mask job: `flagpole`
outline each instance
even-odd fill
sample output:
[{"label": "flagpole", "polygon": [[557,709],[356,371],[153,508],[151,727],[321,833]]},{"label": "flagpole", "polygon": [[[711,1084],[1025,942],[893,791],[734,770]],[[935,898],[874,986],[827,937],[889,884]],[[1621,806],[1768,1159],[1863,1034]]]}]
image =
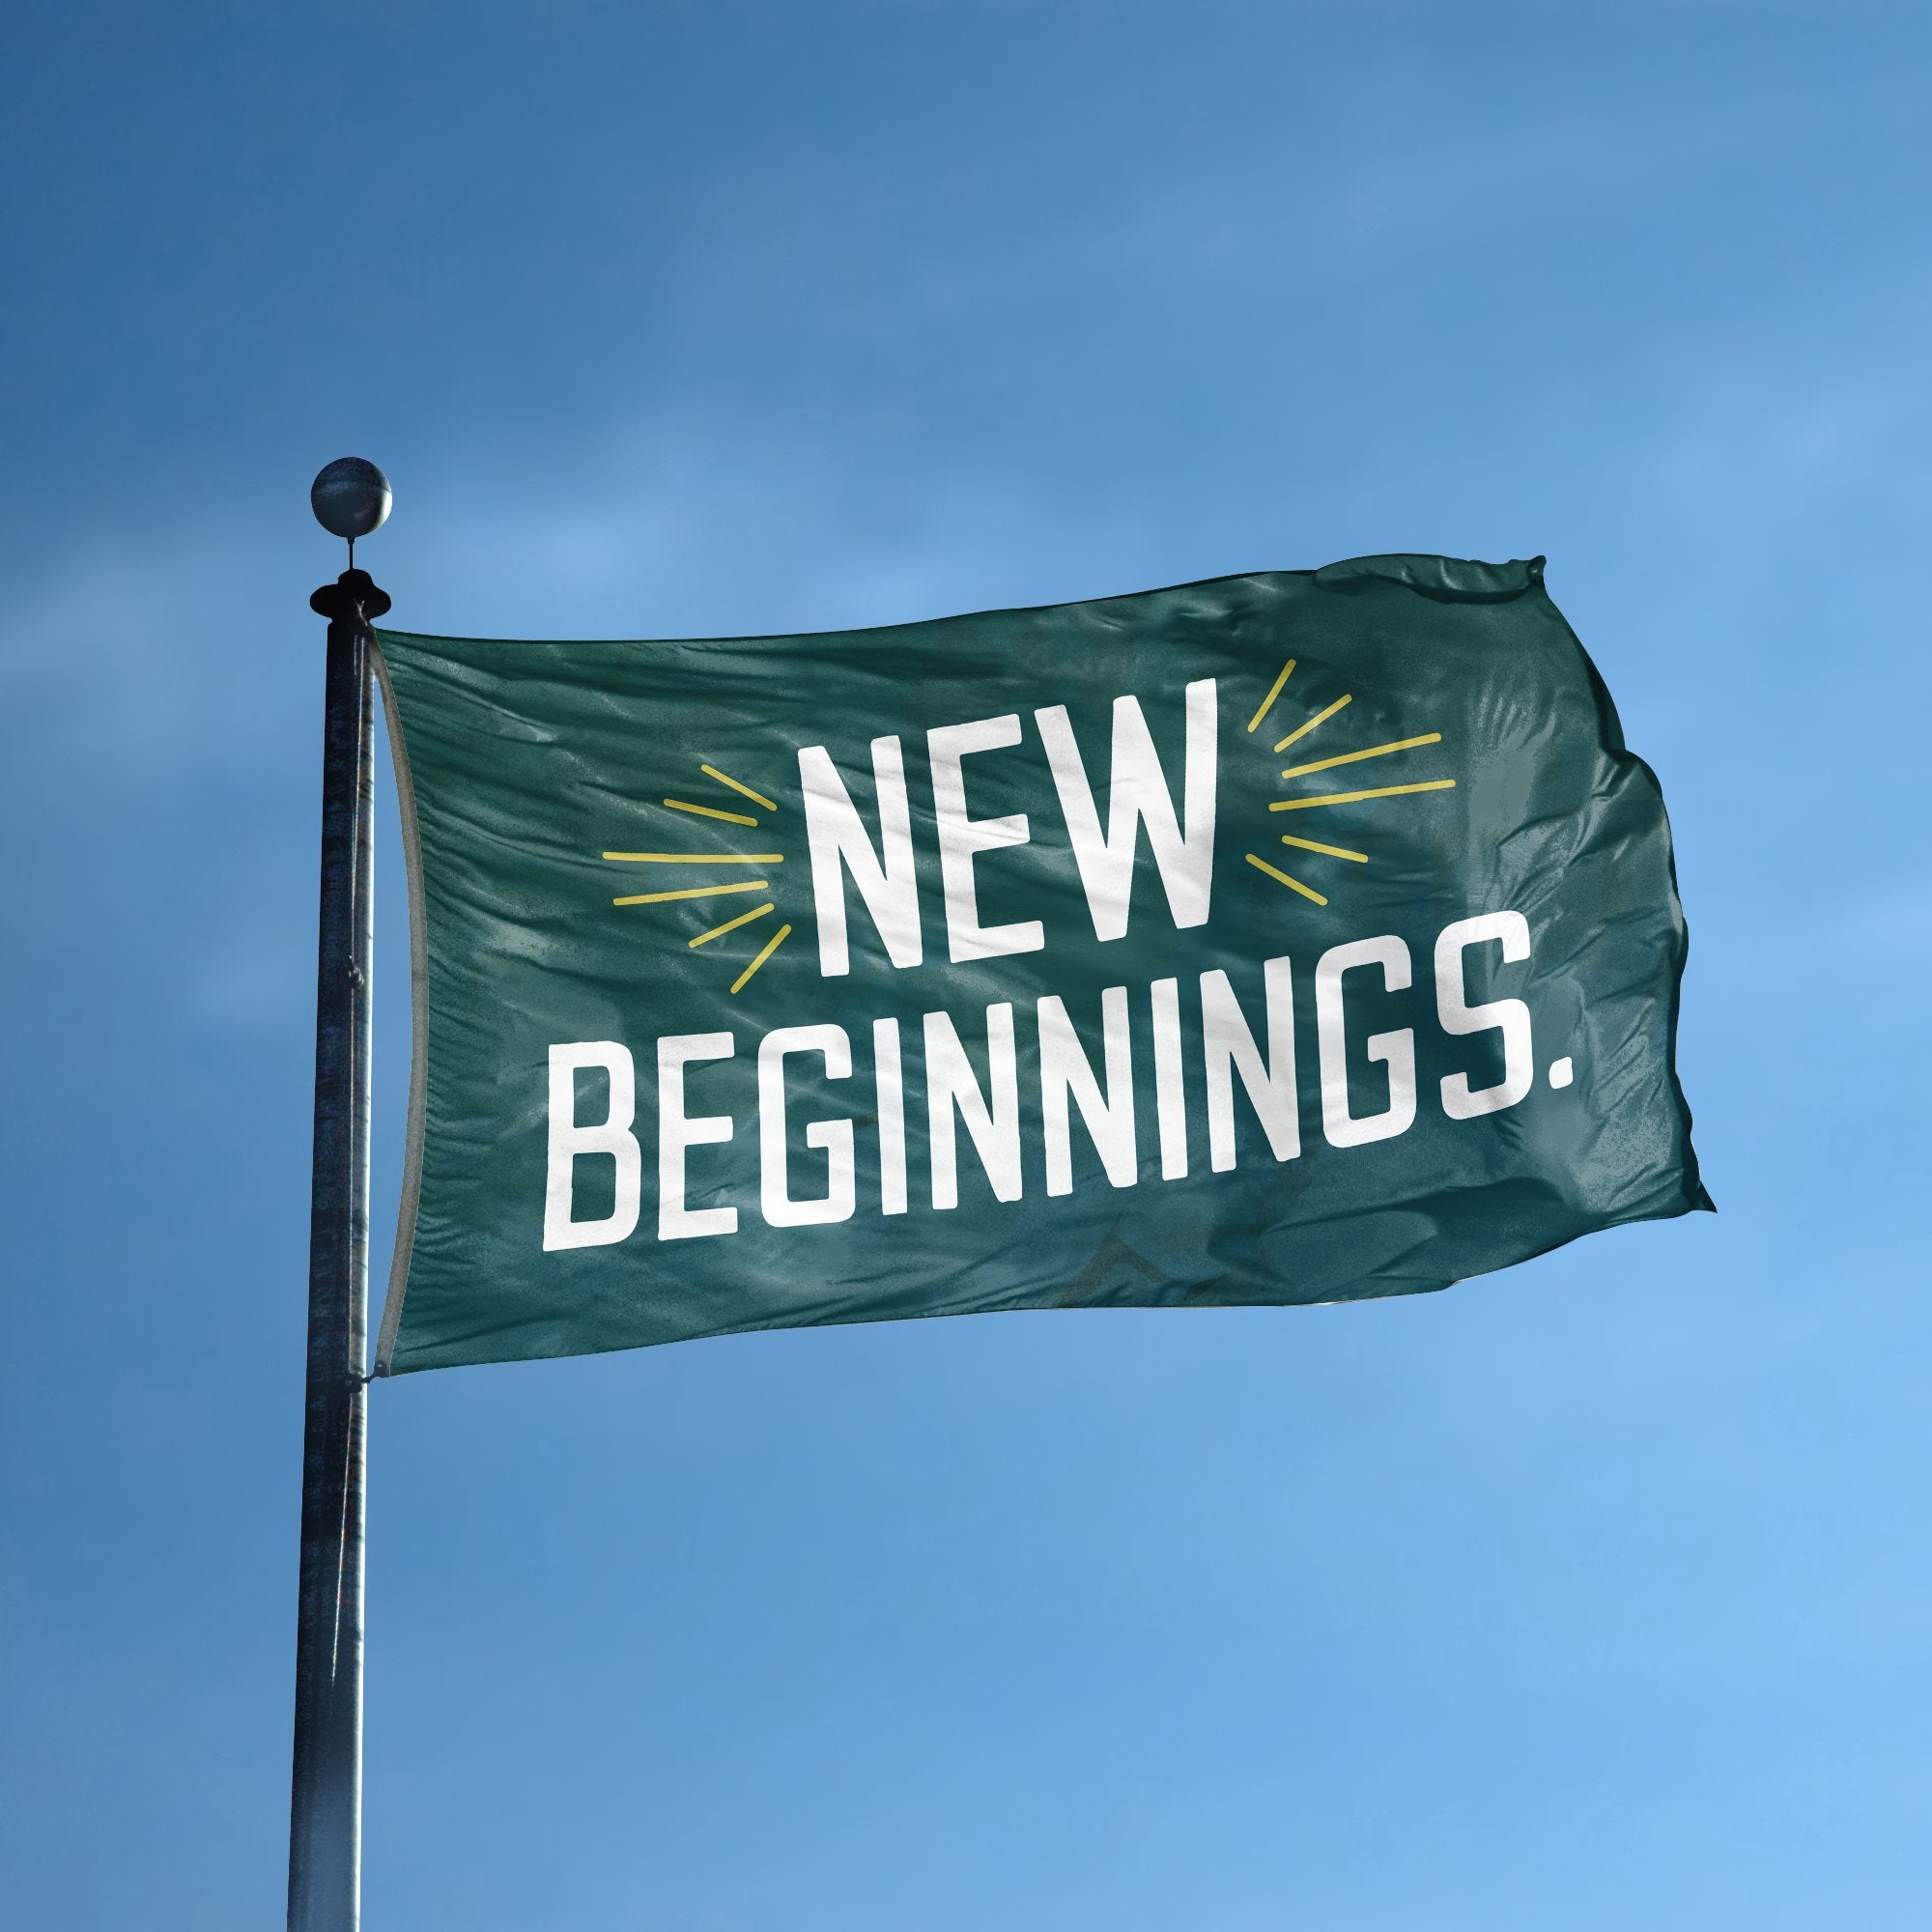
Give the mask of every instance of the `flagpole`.
[{"label": "flagpole", "polygon": [[373,620],[388,611],[390,599],[354,562],[354,539],[377,527],[388,512],[389,486],[373,465],[344,458],[319,474],[311,497],[319,522],[350,542],[351,568],[313,594],[310,607],[327,619],[309,1290],[288,1913],[289,1932],[356,1932],[359,1921],[369,1166],[373,817]]}]

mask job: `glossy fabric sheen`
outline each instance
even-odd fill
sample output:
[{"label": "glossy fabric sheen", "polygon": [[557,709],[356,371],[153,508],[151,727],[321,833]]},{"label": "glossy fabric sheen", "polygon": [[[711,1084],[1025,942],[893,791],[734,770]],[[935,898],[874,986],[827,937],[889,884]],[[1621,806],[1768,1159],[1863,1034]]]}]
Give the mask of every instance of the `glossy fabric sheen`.
[{"label": "glossy fabric sheen", "polygon": [[[1611,700],[1531,564],[1388,555],[1060,606],[865,631],[744,639],[525,643],[381,633],[386,689],[400,731],[418,928],[417,1213],[391,1287],[384,1353],[391,1372],[611,1350],[769,1327],[1018,1309],[1313,1303],[1435,1290],[1612,1225],[1706,1208],[1672,1055],[1686,939],[1660,786],[1625,744]],[[1135,697],[1179,827],[1185,804],[1187,687],[1211,680],[1216,775],[1206,923],[1181,925],[1140,826],[1125,935],[1100,938],[1039,713],[1064,706],[1102,834],[1109,829],[1118,696]],[[641,1200],[634,1232],[600,1245],[545,1249],[551,1046],[616,1041],[632,1054]],[[896,739],[904,775],[923,958],[895,966],[863,897],[842,872],[850,972],[823,972],[799,753],[822,746],[875,850],[883,843],[872,743]],[[987,1011],[1010,1007],[1016,1071],[1019,1199],[998,1199],[968,1125],[953,1113],[957,1206],[934,1206],[923,1016],[949,1016],[980,1091],[999,1098]],[[968,819],[1025,815],[1025,837],[970,861],[982,926],[1040,925],[1037,949],[952,960],[927,732],[1005,717],[1017,742],[960,759]],[[1292,1020],[1296,1151],[1280,1158],[1238,1071],[1231,1081],[1234,1166],[1213,1168],[1202,976],[1222,972],[1268,1073],[1264,961],[1277,960],[1276,994]],[[812,1122],[853,1122],[852,1210],[826,1225],[774,1226],[761,1209],[771,1150],[760,1128],[759,1042],[773,1028],[842,1027],[852,1071],[837,1079],[813,1051],[784,1061],[781,1136],[791,1197],[826,1196],[832,1160]],[[1447,1029],[1437,1003],[1436,938],[1457,921],[1520,913],[1531,956],[1511,962],[1500,940],[1460,952],[1461,999],[1527,1006],[1534,1075],[1520,1099],[1476,1118],[1451,1118],[1443,1082],[1494,1090],[1511,1074],[1504,1031]],[[665,1239],[659,1194],[659,1037],[724,1033],[736,1051],[685,1067],[685,1115],[730,1119],[730,1138],[687,1151],[684,1208],[736,1210],[735,1232]],[[1334,947],[1391,936],[1406,948],[1410,985],[1389,991],[1381,964],[1351,966],[1325,1053],[1345,1072],[1347,1116],[1372,1120],[1391,1102],[1390,1035],[1413,1056],[1414,1119],[1393,1136],[1353,1145],[1323,1107],[1317,966]],[[1111,1178],[1076,1097],[1066,1103],[1070,1192],[1050,1192],[1039,1002],[1060,999],[1103,1098],[1116,1103]],[[906,1210],[888,1214],[895,1162],[882,1150],[874,1021],[899,1022]],[[566,1162],[577,1221],[611,1212],[616,1156],[582,1152]],[[1155,1008],[1165,998],[1179,1023],[1179,1084],[1156,1080]],[[611,1081],[578,1073],[570,1122],[606,1121]],[[616,898],[756,881],[758,890],[617,905]],[[1103,1019],[1113,988],[1118,1073],[1110,1089]],[[689,942],[767,902],[773,909],[696,947]],[[777,854],[750,866],[698,859]],[[790,934],[742,978],[783,924]]]}]

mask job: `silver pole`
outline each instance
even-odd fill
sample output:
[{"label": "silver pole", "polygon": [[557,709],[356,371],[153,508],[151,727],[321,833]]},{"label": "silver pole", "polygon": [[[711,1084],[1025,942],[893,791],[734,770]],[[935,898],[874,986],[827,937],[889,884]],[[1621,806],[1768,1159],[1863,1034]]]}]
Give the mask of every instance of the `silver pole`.
[{"label": "silver pole", "polygon": [[[309,1298],[288,1921],[290,1932],[355,1932],[359,1924],[368,1269],[373,816],[373,620],[388,611],[389,598],[354,567],[311,597],[312,608],[327,618]],[[336,465],[317,479],[316,513],[332,529],[322,488]],[[376,527],[365,508],[352,536]]]}]

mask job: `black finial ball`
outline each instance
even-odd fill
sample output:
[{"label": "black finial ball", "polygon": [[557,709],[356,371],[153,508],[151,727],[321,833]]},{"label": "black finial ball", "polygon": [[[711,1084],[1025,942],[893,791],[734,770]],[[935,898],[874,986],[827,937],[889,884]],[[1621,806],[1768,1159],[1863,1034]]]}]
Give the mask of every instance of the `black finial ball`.
[{"label": "black finial ball", "polygon": [[329,463],[317,474],[311,488],[311,503],[317,521],[331,534],[352,541],[371,533],[387,519],[393,499],[388,479],[377,466],[358,457],[345,457]]}]

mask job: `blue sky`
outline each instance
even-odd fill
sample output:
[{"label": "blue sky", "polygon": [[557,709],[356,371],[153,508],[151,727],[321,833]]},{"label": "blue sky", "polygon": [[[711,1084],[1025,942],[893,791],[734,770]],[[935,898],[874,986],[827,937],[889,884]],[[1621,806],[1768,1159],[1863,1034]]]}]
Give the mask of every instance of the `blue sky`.
[{"label": "blue sky", "polygon": [[[0,1413],[0,1871],[20,1924],[240,1931],[281,1912],[298,1472],[321,637],[305,596],[341,564],[303,500],[313,470],[351,450],[385,465],[399,508],[362,554],[412,629],[518,636],[734,634],[884,622],[1408,548],[1498,558],[1538,553],[1667,792],[1692,939],[1681,1059],[1718,1216],[1621,1231],[1435,1297],[1309,1311],[1078,1315],[768,1334],[606,1358],[427,1375],[374,1391],[366,1909],[372,1927],[1201,1931],[1922,1925],[1932,1905],[1932,1583],[1923,1071],[1932,922],[1924,788],[1930,17],[1912,6],[858,5],[211,6],[24,13],[10,22],[0,701],[10,943],[0,952],[0,1193],[11,1371]],[[399,863],[383,852],[379,1221],[392,1208],[407,1047]]]}]

